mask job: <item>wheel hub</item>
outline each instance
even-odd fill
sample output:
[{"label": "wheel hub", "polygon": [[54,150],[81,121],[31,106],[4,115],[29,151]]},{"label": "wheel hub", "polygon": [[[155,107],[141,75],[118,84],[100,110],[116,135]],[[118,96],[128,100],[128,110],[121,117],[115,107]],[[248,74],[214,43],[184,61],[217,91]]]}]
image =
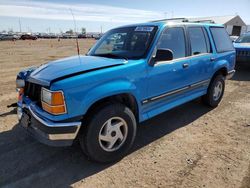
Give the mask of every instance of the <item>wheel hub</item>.
[{"label": "wheel hub", "polygon": [[215,86],[214,88],[213,95],[213,99],[216,101],[220,98],[223,90],[223,86],[221,82],[219,81],[218,81]]},{"label": "wheel hub", "polygon": [[127,137],[128,131],[128,126],[125,120],[119,117],[113,117],[109,119],[102,125],[102,127],[99,133],[99,143],[103,150],[110,152],[118,150],[124,143]]}]

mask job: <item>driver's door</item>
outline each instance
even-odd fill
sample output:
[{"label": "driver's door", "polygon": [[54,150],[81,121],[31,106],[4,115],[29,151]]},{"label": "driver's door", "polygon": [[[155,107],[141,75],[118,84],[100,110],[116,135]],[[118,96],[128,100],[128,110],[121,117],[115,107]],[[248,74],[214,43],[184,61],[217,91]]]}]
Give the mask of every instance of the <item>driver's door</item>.
[{"label": "driver's door", "polygon": [[[173,54],[173,60],[167,61],[156,62],[153,66],[149,66],[148,75],[148,98],[143,101],[144,110],[152,113],[148,116],[154,116],[158,109],[165,104],[174,100],[183,93],[184,89],[192,82],[192,76],[191,76],[193,68],[187,56],[187,49],[185,33],[185,28],[177,26],[165,29],[161,35],[156,48],[163,48],[172,50]],[[156,112],[151,112],[155,110],[156,108]]]}]

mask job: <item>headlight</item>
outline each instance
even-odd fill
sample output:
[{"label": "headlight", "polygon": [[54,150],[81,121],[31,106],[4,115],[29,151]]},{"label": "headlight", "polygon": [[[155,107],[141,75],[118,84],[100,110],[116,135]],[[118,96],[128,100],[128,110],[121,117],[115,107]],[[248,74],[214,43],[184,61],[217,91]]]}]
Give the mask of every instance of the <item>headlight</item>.
[{"label": "headlight", "polygon": [[18,101],[21,101],[22,100],[22,96],[24,93],[25,81],[24,80],[19,78],[20,77],[17,77],[16,82],[16,90],[18,93]]},{"label": "headlight", "polygon": [[21,79],[16,79],[16,88],[24,88],[25,84],[25,81]]},{"label": "headlight", "polygon": [[50,113],[55,115],[64,114],[66,113],[66,107],[63,92],[61,91],[51,91],[44,88],[42,88],[41,94],[42,108],[46,111]]},{"label": "headlight", "polygon": [[51,104],[52,99],[52,95],[51,91],[47,90],[46,89],[42,88],[42,95],[41,93],[42,97],[42,101],[48,103],[46,104]]}]

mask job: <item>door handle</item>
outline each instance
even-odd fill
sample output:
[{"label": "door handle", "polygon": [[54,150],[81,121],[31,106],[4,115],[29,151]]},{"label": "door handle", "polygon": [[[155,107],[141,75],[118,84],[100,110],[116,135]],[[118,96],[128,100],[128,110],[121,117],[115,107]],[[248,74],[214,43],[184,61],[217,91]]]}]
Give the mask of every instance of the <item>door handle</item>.
[{"label": "door handle", "polygon": [[184,67],[182,68],[188,68],[189,66],[189,64],[188,63],[184,63],[182,66]]},{"label": "door handle", "polygon": [[216,59],[213,57],[211,57],[210,60],[212,62],[214,62]]}]

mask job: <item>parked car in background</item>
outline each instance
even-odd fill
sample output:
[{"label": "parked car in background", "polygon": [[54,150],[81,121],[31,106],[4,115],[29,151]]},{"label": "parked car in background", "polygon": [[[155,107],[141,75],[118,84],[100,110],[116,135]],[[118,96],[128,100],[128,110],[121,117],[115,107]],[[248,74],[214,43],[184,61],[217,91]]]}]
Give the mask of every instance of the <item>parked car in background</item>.
[{"label": "parked car in background", "polygon": [[235,62],[235,50],[226,30],[222,25],[204,23],[170,22],[160,21],[130,25],[110,30],[93,46],[86,56],[81,55],[54,61],[36,68],[32,68],[22,71],[17,75],[16,84],[19,92],[17,113],[20,124],[38,140],[43,143],[55,146],[71,146],[74,140],[79,140],[82,149],[89,159],[99,162],[112,162],[120,159],[129,151],[135,139],[138,124],[163,112],[202,96],[202,101],[207,105],[213,108],[217,107],[222,99],[225,86],[225,79],[233,77]]},{"label": "parked car in background", "polygon": [[63,33],[61,36],[61,38],[66,39],[74,39],[78,38],[78,35],[74,34],[67,33]]},{"label": "parked car in background", "polygon": [[21,35],[20,39],[25,40],[37,40],[37,36],[35,36],[28,34],[23,34],[25,35]]},{"label": "parked car in background", "polygon": [[230,38],[232,41],[233,42],[234,42],[240,37],[238,36],[230,36]]},{"label": "parked car in background", "polygon": [[37,38],[50,39],[55,39],[59,37],[53,33],[40,33],[36,35]]},{"label": "parked car in background", "polygon": [[87,38],[86,35],[87,34],[78,34],[78,38]]},{"label": "parked car in background", "polygon": [[88,33],[86,34],[86,38],[93,38],[93,35]]},{"label": "parked car in background", "polygon": [[102,34],[94,34],[93,37],[94,39],[98,40],[104,35]]},{"label": "parked car in background", "polygon": [[9,40],[14,41],[19,39],[20,37],[16,35],[8,34],[0,34],[0,40]]},{"label": "parked car in background", "polygon": [[246,33],[242,35],[234,42],[234,46],[236,50],[236,58],[237,62],[249,63],[250,66],[250,33],[248,33],[250,32]]}]

